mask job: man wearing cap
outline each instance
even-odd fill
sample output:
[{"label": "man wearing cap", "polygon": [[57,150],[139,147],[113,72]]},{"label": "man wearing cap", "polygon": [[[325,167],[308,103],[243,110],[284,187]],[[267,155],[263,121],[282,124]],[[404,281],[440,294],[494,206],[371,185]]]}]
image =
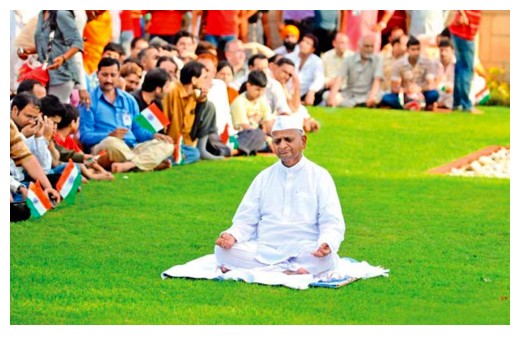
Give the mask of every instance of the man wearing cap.
[{"label": "man wearing cap", "polygon": [[274,150],[280,161],[261,172],[253,181],[237,210],[231,227],[220,234],[216,241],[215,252],[218,265],[223,272],[238,269],[274,270],[288,274],[311,274],[316,275],[333,269],[338,259],[338,249],[344,237],[345,225],[340,204],[335,185],[330,174],[323,168],[310,161],[302,155],[308,139],[303,132],[301,121],[292,116],[278,116],[272,130]]},{"label": "man wearing cap", "polygon": [[299,45],[297,44],[299,39],[300,33],[299,29],[293,25],[285,25],[281,32],[281,36],[283,40],[283,45],[275,49],[274,52],[277,54],[284,55],[284,56],[290,53],[294,52],[299,53]]}]

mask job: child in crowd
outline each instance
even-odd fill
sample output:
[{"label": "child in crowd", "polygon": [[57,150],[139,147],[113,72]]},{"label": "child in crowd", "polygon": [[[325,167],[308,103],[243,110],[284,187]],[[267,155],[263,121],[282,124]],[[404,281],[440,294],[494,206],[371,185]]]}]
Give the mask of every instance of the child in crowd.
[{"label": "child in crowd", "polygon": [[[267,77],[263,71],[251,71],[245,84],[245,90],[235,99],[231,105],[231,114],[234,127],[239,131],[238,136],[238,140],[239,144],[247,142],[247,148],[240,145],[238,149],[248,154],[253,151],[272,151],[272,147],[270,134],[274,119],[272,116],[272,112],[267,101],[264,94],[267,83]],[[258,139],[263,137],[263,141]]]},{"label": "child in crowd", "polygon": [[[76,107],[69,104],[64,104],[66,109],[65,113],[57,127],[57,129],[54,135],[54,139],[55,143],[65,148],[78,153],[83,153],[74,136],[78,129],[79,125],[79,113]],[[114,176],[99,165],[95,159],[89,159],[85,164],[79,164],[82,175],[89,179],[100,180],[113,180]]]}]

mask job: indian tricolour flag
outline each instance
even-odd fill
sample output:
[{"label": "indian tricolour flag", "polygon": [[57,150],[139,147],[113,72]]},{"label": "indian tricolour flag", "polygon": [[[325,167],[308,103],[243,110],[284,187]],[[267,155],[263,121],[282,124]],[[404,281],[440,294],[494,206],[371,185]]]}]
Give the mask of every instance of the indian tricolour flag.
[{"label": "indian tricolour flag", "polygon": [[78,167],[69,159],[69,161],[56,185],[58,191],[64,200],[65,199],[68,203],[74,203],[77,192],[82,180],[81,173]]},{"label": "indian tricolour flag", "polygon": [[181,134],[179,137],[179,138],[176,143],[174,148],[173,159],[174,162],[173,163],[177,165],[181,165],[184,163],[184,159],[182,151],[183,139]]},{"label": "indian tricolour flag", "polygon": [[29,186],[28,192],[26,200],[26,203],[29,208],[31,213],[31,217],[36,218],[43,216],[48,210],[52,208],[51,202],[45,193],[42,189],[39,180],[35,183],[31,182]]},{"label": "indian tricolour flag", "polygon": [[144,128],[153,133],[155,133],[161,130],[168,125],[170,121],[158,107],[154,102],[150,106],[145,109],[137,116],[136,120],[139,125]]}]

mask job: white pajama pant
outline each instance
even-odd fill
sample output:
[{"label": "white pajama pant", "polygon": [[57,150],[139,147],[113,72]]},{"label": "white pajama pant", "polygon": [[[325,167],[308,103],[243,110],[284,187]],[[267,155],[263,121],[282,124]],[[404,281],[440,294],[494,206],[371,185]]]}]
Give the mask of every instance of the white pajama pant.
[{"label": "white pajama pant", "polygon": [[153,139],[139,144],[132,149],[121,139],[109,136],[93,147],[91,151],[95,156],[97,154],[102,150],[106,151],[108,158],[111,162],[125,162],[130,161],[134,162],[139,170],[146,171],[152,170],[163,161],[172,155],[174,147],[173,144],[168,143],[157,139]]},{"label": "white pajama pant", "polygon": [[317,249],[318,243],[310,243],[301,247],[297,256],[287,258],[282,261],[271,264],[259,261],[260,257],[259,250],[262,245],[258,241],[251,240],[243,243],[236,243],[229,249],[224,249],[219,246],[215,246],[215,254],[217,263],[219,267],[223,266],[229,270],[238,269],[244,269],[248,270],[255,269],[261,270],[261,269],[277,271],[295,271],[300,268],[304,268],[308,272],[315,275],[328,271],[334,268],[339,258],[336,253],[332,253],[324,257],[316,257],[311,254]]}]

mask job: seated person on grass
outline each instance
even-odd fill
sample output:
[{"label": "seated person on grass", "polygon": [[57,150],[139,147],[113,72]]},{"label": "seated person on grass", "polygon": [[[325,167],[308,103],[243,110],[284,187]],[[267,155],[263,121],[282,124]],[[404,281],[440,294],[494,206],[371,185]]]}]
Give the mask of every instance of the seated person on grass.
[{"label": "seated person on grass", "polygon": [[[360,50],[356,53],[347,57],[342,66],[340,74],[332,84],[330,92],[327,97],[327,104],[331,106],[337,106],[350,108],[359,106],[366,107],[374,107],[379,103],[380,97],[380,85],[384,77],[383,72],[383,64],[382,57],[378,54],[374,54],[374,45],[376,40],[373,35],[368,35],[361,38],[359,42]],[[345,91],[339,92],[342,83],[346,83]]]},{"label": "seated person on grass", "polygon": [[[427,58],[420,56],[420,43],[415,37],[411,36],[407,43],[407,54],[397,61],[394,66],[391,79],[391,92],[384,95],[379,106],[397,109],[404,109],[419,110],[425,106],[426,110],[434,110],[437,105],[437,101],[439,97],[439,93],[436,89],[435,80],[435,71],[432,62]],[[402,90],[403,94],[403,105],[399,99],[399,94]]]},{"label": "seated person on grass", "polygon": [[173,140],[176,144],[182,139],[182,152],[184,159],[184,164],[194,163],[200,159],[213,160],[223,159],[223,156],[217,156],[208,151],[208,146],[210,135],[217,134],[216,117],[216,110],[214,104],[208,100],[207,90],[208,80],[210,77],[208,71],[204,65],[197,61],[190,61],[184,65],[180,72],[180,78],[173,83],[169,91],[163,99],[163,104],[164,114],[168,117],[171,122],[166,128],[166,132]]},{"label": "seated person on grass", "polygon": [[[79,124],[79,113],[76,107],[75,107],[70,104],[65,104],[65,113],[57,127],[57,131],[54,135],[54,142],[58,145],[79,154],[83,154],[82,150],[79,146],[74,136],[76,134]],[[101,180],[113,180],[114,178],[112,174],[99,165],[92,155],[88,155],[87,160],[83,163],[79,164],[82,175],[88,179]]]},{"label": "seated person on grass", "polygon": [[436,75],[436,81],[440,96],[438,102],[438,107],[451,110],[453,106],[453,93],[455,69],[455,63],[456,61],[453,46],[449,38],[442,38],[438,44],[439,53],[439,57],[435,62],[437,70]]},{"label": "seated person on grass", "polygon": [[232,226],[220,234],[216,241],[215,254],[218,265],[223,272],[236,269],[259,269],[272,270],[289,274],[311,274],[315,275],[334,269],[339,258],[337,253],[344,237],[345,225],[340,203],[334,182],[330,174],[323,168],[305,158],[303,154],[307,139],[302,129],[301,121],[291,116],[278,116],[275,121],[272,132],[274,151],[280,160],[260,173],[254,180],[246,193],[235,214]]},{"label": "seated person on grass", "polygon": [[[38,161],[34,155],[32,155],[24,141],[15,123],[11,119],[10,126],[10,157],[16,167],[21,166],[28,173],[29,177],[36,181],[40,181],[44,193],[57,204],[61,201],[61,197],[58,191],[54,189]],[[22,208],[13,208],[12,203],[17,202],[25,201],[28,191],[26,185],[20,183],[11,176],[11,191],[10,195],[11,207],[11,216],[10,221],[26,220],[30,215],[26,207]]]},{"label": "seated person on grass", "polygon": [[245,91],[240,94],[233,102],[231,106],[231,114],[234,128],[238,131],[238,139],[239,145],[238,149],[248,155],[269,148],[271,139],[269,135],[272,127],[273,122],[272,113],[264,94],[267,83],[267,77],[265,73],[261,71],[251,71],[245,84]]},{"label": "seated person on grass", "polygon": [[92,103],[89,109],[82,105],[79,107],[80,115],[80,122],[79,131],[84,150],[96,155],[103,151],[107,152],[98,161],[101,166],[114,172],[124,172],[132,170],[147,171],[163,169],[169,167],[168,159],[173,153],[173,143],[170,137],[159,133],[152,133],[144,129],[135,121],[140,112],[136,100],[128,93],[117,88],[115,84],[119,77],[119,62],[111,58],[102,58],[98,65],[98,77],[100,84],[90,94]]},{"label": "seated person on grass", "polygon": [[[273,72],[273,76],[281,85],[289,107],[291,111],[291,116],[297,116],[303,123],[304,132],[314,132],[319,130],[320,126],[318,122],[310,115],[306,107],[301,104],[300,93],[300,83],[294,62],[287,58],[282,57],[270,68]],[[288,87],[289,82],[291,83],[292,87]]]}]

